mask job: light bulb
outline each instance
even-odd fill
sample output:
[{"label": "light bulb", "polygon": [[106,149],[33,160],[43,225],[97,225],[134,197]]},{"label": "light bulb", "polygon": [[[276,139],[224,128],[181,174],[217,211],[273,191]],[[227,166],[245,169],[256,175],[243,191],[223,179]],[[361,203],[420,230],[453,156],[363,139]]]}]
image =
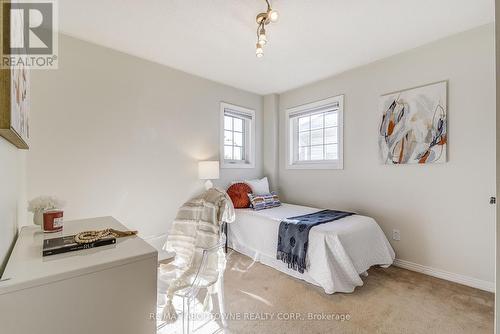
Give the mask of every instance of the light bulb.
[{"label": "light bulb", "polygon": [[256,55],[259,59],[260,58],[264,55],[262,46],[258,43],[257,42],[256,49]]},{"label": "light bulb", "polygon": [[279,18],[279,15],[277,11],[275,10],[271,10],[268,14],[268,16],[271,22],[277,22]]},{"label": "light bulb", "polygon": [[265,34],[266,33],[261,33],[259,34],[258,43],[262,46],[264,46],[267,42],[267,38]]}]

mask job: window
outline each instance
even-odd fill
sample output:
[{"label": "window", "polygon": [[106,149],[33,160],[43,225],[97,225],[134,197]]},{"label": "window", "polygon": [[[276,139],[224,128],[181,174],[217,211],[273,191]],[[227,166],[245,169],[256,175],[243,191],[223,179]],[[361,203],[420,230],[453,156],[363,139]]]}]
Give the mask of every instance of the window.
[{"label": "window", "polygon": [[343,116],[343,95],[339,96],[297,107],[287,110],[289,139],[288,142],[288,168],[307,169],[343,169],[343,148],[342,144]]},{"label": "window", "polygon": [[233,160],[237,161],[244,160],[244,156],[245,133],[246,133],[244,125],[245,119],[240,117],[228,114],[224,114],[224,160]]},{"label": "window", "polygon": [[222,168],[254,168],[254,122],[255,112],[252,110],[225,103],[221,103],[221,164]]}]

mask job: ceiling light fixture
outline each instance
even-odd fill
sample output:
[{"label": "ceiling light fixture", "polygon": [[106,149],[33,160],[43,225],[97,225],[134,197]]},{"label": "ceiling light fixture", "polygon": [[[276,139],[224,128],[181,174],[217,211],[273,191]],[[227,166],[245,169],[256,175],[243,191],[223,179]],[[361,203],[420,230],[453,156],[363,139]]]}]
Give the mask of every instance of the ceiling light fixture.
[{"label": "ceiling light fixture", "polygon": [[266,33],[264,28],[263,26],[260,30],[258,37],[258,43],[262,46],[264,46],[267,42],[267,38],[265,33]]},{"label": "ceiling light fixture", "polygon": [[261,44],[257,43],[256,46],[256,55],[259,59],[260,58],[264,55],[263,50],[263,48]]},{"label": "ceiling light fixture", "polygon": [[270,22],[274,23],[278,21],[279,15],[277,11],[272,9],[269,0],[265,0],[267,5],[267,11],[257,14],[256,21],[258,25],[257,32],[256,57],[260,58],[264,55],[263,50],[264,45],[266,45],[268,41],[266,34],[265,25],[269,24]]}]

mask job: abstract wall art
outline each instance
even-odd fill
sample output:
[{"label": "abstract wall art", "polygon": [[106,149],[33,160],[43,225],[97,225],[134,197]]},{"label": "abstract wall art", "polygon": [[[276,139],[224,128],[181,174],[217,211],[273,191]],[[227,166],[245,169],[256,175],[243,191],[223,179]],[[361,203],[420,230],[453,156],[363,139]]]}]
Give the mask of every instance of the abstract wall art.
[{"label": "abstract wall art", "polygon": [[[21,64],[20,65],[0,69],[0,135],[17,147],[21,149],[29,149],[29,134],[30,84],[30,70],[25,66]],[[2,36],[2,47],[0,47],[0,56],[3,56],[4,49],[3,44],[10,45],[10,40],[15,40],[15,45],[19,45],[23,35],[23,26],[19,24],[23,18],[4,16],[3,10],[9,9],[5,6],[0,6],[0,16],[2,19],[6,17],[10,20],[1,21],[0,28],[0,36]],[[11,11],[10,15],[23,15],[18,11]]]},{"label": "abstract wall art", "polygon": [[381,161],[385,164],[421,164],[442,163],[447,161],[447,81],[440,82],[383,95],[379,98],[379,109],[381,113],[381,120],[379,128],[379,144]]}]

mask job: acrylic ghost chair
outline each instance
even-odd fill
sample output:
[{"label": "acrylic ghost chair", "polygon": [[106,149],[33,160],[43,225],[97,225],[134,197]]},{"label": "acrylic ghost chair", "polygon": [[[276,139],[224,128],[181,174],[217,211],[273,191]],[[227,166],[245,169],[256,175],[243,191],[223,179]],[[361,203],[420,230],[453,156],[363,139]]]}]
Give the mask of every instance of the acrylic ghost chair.
[{"label": "acrylic ghost chair", "polygon": [[[191,314],[195,311],[197,297],[201,291],[206,290],[205,300],[203,305],[207,311],[211,311],[212,295],[217,294],[221,325],[227,328],[224,300],[224,292],[223,281],[225,266],[225,257],[224,250],[226,243],[226,236],[222,234],[218,243],[208,248],[203,248],[197,247],[196,251],[201,253],[201,257],[198,268],[195,268],[192,275],[187,279],[189,283],[180,290],[175,292],[174,297],[182,298],[182,310],[175,310],[182,315],[182,328],[183,334],[191,334],[193,329],[191,324],[197,319],[195,314]],[[172,265],[167,265],[158,272],[158,300],[160,305],[165,299],[165,294],[172,281],[178,277],[180,270]],[[209,267],[209,261],[217,261],[216,270]],[[167,325],[164,321],[157,326],[158,331]],[[161,273],[166,272],[170,274]]]}]

